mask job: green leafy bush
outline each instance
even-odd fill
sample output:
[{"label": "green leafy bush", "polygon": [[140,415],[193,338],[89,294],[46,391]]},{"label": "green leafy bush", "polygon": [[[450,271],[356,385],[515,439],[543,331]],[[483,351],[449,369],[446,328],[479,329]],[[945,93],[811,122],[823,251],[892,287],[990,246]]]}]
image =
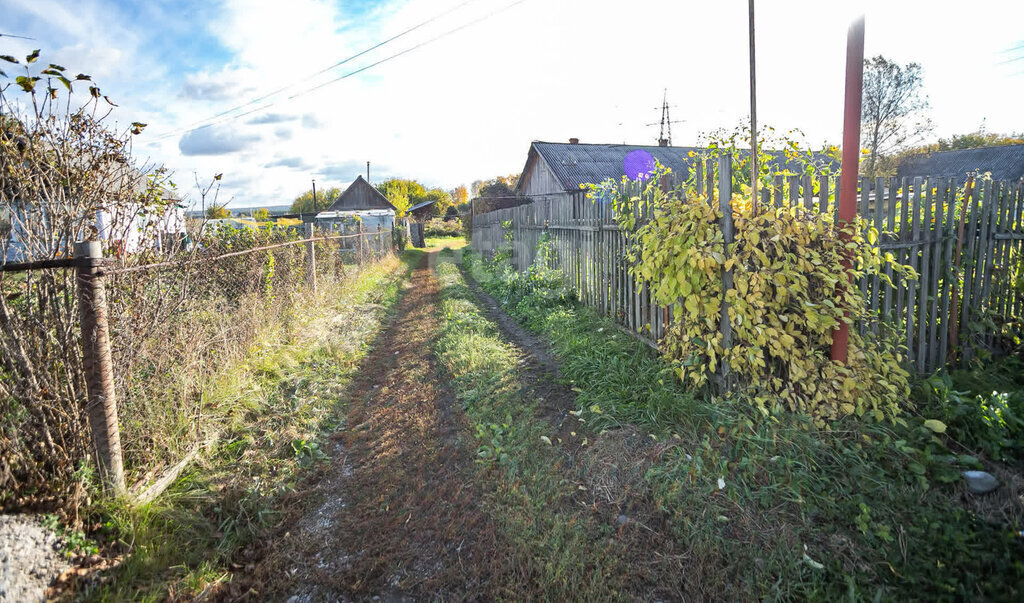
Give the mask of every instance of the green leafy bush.
[{"label": "green leafy bush", "polygon": [[461,222],[458,218],[447,220],[439,218],[435,218],[426,222],[424,229],[424,237],[453,237],[462,236],[463,232],[463,227]]}]

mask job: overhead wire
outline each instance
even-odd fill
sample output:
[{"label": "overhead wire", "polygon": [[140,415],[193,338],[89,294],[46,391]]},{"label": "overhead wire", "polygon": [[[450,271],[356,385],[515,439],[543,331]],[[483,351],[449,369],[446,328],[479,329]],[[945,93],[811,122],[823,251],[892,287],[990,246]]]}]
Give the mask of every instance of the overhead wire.
[{"label": "overhead wire", "polygon": [[373,45],[355,54],[351,55],[317,71],[267,93],[203,119],[199,120],[188,126],[180,128],[159,135],[153,140],[159,140],[185,132],[204,127],[204,122],[211,121],[267,99],[354,60],[407,35],[478,0],[465,0],[459,4]]},{"label": "overhead wire", "polygon": [[[159,141],[183,133],[188,133],[229,122],[270,108],[286,101],[290,101],[390,61],[484,21],[490,19],[528,0],[517,0],[511,3],[482,16],[439,34],[406,49],[322,83],[287,97],[278,99],[247,111],[231,115],[226,114],[265,99],[295,85],[290,85],[254,101],[251,101],[215,116],[210,123],[196,122],[202,125],[183,128],[157,136],[152,141]],[[296,83],[301,83],[367,53],[373,49],[367,49]],[[462,4],[430,19],[435,20],[475,0],[468,0]],[[378,48],[386,42],[382,42],[373,48]]]}]

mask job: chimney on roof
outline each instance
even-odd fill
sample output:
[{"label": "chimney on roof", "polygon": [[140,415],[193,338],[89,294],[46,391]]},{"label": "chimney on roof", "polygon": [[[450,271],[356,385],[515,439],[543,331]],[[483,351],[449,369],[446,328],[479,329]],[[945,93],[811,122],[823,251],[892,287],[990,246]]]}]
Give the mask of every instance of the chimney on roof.
[{"label": "chimney on roof", "polygon": [[572,145],[579,144],[579,139],[574,137],[573,137],[569,139],[569,144],[574,144]]},{"label": "chimney on roof", "polygon": [[669,142],[667,139],[663,138],[658,138],[659,147],[667,147],[669,146]]}]

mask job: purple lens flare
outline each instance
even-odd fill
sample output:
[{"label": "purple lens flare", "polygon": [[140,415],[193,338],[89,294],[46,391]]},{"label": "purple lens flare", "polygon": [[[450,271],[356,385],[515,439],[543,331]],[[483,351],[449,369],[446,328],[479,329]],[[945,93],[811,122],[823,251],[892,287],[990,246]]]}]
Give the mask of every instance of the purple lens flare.
[{"label": "purple lens flare", "polygon": [[638,149],[628,153],[624,160],[623,166],[625,174],[630,180],[646,180],[652,175],[656,167],[656,162],[654,157],[646,151]]}]

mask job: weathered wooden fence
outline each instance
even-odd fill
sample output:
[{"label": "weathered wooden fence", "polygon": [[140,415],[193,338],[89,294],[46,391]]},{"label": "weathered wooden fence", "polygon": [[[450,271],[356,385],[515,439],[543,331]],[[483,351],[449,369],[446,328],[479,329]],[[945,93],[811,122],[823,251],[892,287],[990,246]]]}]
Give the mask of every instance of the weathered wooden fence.
[{"label": "weathered wooden fence", "polygon": [[[947,365],[954,353],[965,362],[993,343],[998,325],[1024,317],[1024,236],[1022,183],[969,178],[964,181],[939,178],[862,178],[859,183],[859,215],[880,233],[876,244],[883,253],[891,253],[898,262],[912,266],[920,277],[911,281],[886,270],[894,285],[877,276],[863,279],[859,283],[872,317],[858,325],[861,332],[891,330],[903,339],[910,363],[922,373]],[[662,338],[672,312],[653,301],[647,286],[631,277],[625,254],[631,235],[618,227],[610,201],[590,200],[582,190],[559,198],[538,199],[527,205],[477,215],[473,217],[472,248],[491,255],[511,238],[512,259],[518,270],[525,270],[533,261],[541,234],[548,232],[556,252],[556,263],[582,302],[613,318],[653,346]],[[778,211],[808,210],[837,216],[839,180],[836,176],[778,176],[767,190],[761,190],[760,204]],[[697,166],[691,186],[718,204],[717,166],[710,161]],[[630,194],[641,194],[642,184],[634,181]]]}]

